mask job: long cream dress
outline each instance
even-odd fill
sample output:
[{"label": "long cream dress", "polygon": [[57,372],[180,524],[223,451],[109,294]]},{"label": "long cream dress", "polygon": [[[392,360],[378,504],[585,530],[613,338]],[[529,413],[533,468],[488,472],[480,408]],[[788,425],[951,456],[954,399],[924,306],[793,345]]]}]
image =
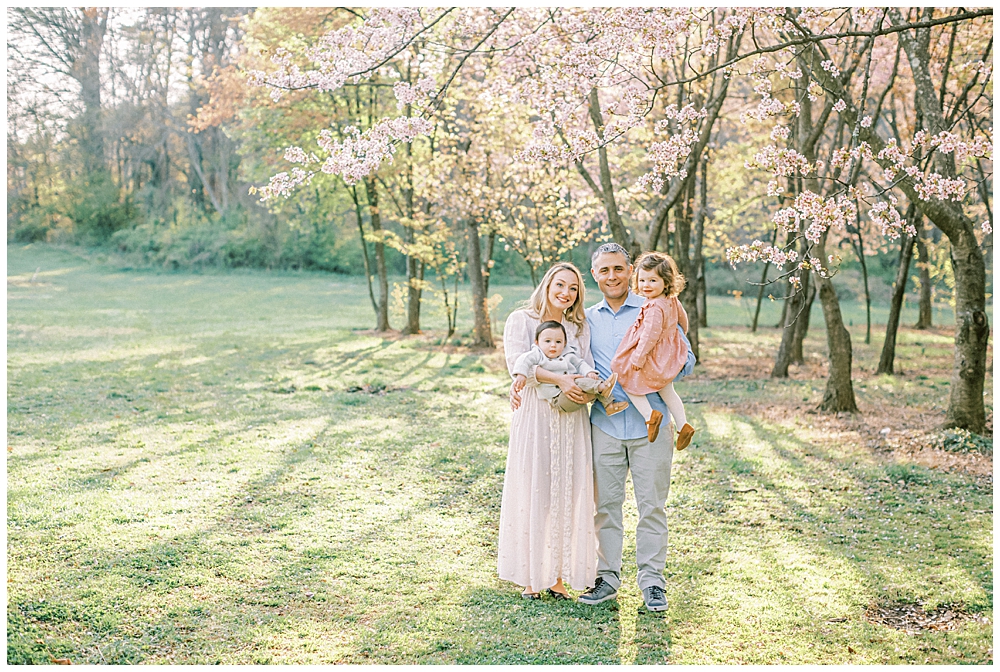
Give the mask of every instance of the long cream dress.
[{"label": "long cream dress", "polygon": [[[577,591],[594,585],[597,557],[590,421],[586,405],[573,413],[560,412],[538,396],[533,370],[521,394],[521,404],[512,417],[499,525],[498,569],[500,578],[537,591],[553,586],[559,578]],[[504,328],[505,356],[509,372],[519,356],[531,348],[539,321],[523,309],[509,315]],[[566,322],[567,348],[574,347],[578,355],[592,366],[589,327],[585,324],[579,333],[572,323]]]}]

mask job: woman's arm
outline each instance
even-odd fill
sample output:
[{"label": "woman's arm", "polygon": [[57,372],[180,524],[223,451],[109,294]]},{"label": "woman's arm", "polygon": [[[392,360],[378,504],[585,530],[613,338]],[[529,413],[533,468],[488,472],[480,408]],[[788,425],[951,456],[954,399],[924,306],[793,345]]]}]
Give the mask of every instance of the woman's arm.
[{"label": "woman's arm", "polygon": [[513,374],[515,365],[518,358],[529,351],[533,343],[533,334],[529,333],[528,316],[524,310],[518,310],[511,313],[506,320],[503,333],[504,351],[508,371]]},{"label": "woman's arm", "polygon": [[688,316],[682,303],[675,297],[673,297],[678,310],[678,323],[686,335],[689,330],[689,325]]},{"label": "woman's arm", "polygon": [[[530,318],[525,310],[518,310],[511,313],[505,324],[503,337],[505,357],[509,372],[513,376],[516,363],[519,357],[530,350],[533,343],[533,332]],[[509,389],[509,397],[512,410],[517,410],[521,402],[520,394],[526,384],[536,385],[535,371],[544,371],[539,366],[530,366],[524,377],[515,377]]]},{"label": "woman's arm", "polygon": [[577,341],[577,348],[579,357],[585,361],[589,366],[594,367],[594,361],[591,350],[591,333],[589,323],[585,321],[580,330]]},{"label": "woman's arm", "polygon": [[571,374],[560,374],[549,371],[539,366],[535,368],[536,374],[536,380],[540,383],[549,383],[557,385],[560,389],[568,398],[577,403],[586,403],[593,400],[593,396],[586,393],[576,384],[575,379],[582,376],[578,376]]}]

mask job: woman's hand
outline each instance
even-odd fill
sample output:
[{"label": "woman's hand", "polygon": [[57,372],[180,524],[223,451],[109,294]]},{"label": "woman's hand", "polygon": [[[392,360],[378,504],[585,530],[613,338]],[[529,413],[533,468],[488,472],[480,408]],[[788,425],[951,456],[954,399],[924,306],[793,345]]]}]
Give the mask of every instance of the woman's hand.
[{"label": "woman's hand", "polygon": [[593,400],[595,397],[584,392],[576,383],[576,378],[581,378],[586,376],[576,376],[567,374],[559,376],[557,384],[562,392],[572,401],[579,404],[583,404]]},{"label": "woman's hand", "polygon": [[516,374],[510,388],[509,395],[512,411],[516,411],[521,403],[520,391],[524,388],[527,379],[524,375]]}]

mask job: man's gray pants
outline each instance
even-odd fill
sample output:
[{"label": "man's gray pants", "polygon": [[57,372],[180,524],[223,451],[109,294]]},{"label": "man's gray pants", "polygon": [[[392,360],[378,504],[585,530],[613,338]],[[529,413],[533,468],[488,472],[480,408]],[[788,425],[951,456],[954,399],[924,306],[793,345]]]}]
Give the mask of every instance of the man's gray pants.
[{"label": "man's gray pants", "polygon": [[663,573],[667,550],[668,534],[665,505],[669,490],[673,451],[673,443],[669,425],[662,427],[656,441],[651,443],[644,439],[622,440],[611,437],[596,426],[592,427],[593,462],[595,477],[596,514],[595,521],[598,543],[598,560],[597,575],[616,589],[620,588],[623,544],[623,524],[622,507],[625,497],[626,474],[631,470],[638,513],[636,536],[637,583],[641,590],[654,585],[665,588]]}]

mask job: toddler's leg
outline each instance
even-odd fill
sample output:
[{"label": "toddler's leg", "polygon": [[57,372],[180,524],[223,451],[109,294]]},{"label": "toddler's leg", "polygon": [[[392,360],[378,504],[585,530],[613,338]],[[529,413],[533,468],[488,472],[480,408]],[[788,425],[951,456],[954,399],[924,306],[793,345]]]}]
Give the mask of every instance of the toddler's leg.
[{"label": "toddler's leg", "polygon": [[585,392],[589,394],[600,395],[599,388],[601,384],[601,380],[595,380],[588,377],[577,378],[576,381],[577,385]]},{"label": "toddler's leg", "polygon": [[551,400],[552,405],[558,410],[565,412],[574,412],[583,406],[569,399],[564,393],[560,392],[555,398]]},{"label": "toddler's leg", "polygon": [[636,408],[647,422],[648,422],[651,416],[653,409],[644,395],[636,395],[626,392],[627,395]]},{"label": "toddler's leg", "polygon": [[656,440],[663,416],[660,412],[653,409],[644,395],[636,395],[626,392],[629,398],[643,416],[647,427],[647,438],[650,443]]},{"label": "toddler's leg", "polygon": [[675,391],[672,382],[658,392],[663,400],[670,412],[678,429],[684,426],[687,422],[686,415],[682,401]]},{"label": "toddler's leg", "polygon": [[678,432],[677,440],[675,446],[676,450],[683,450],[689,445],[696,430],[687,422],[683,404],[675,391],[672,382],[658,392],[663,399],[675,421],[675,427]]}]

